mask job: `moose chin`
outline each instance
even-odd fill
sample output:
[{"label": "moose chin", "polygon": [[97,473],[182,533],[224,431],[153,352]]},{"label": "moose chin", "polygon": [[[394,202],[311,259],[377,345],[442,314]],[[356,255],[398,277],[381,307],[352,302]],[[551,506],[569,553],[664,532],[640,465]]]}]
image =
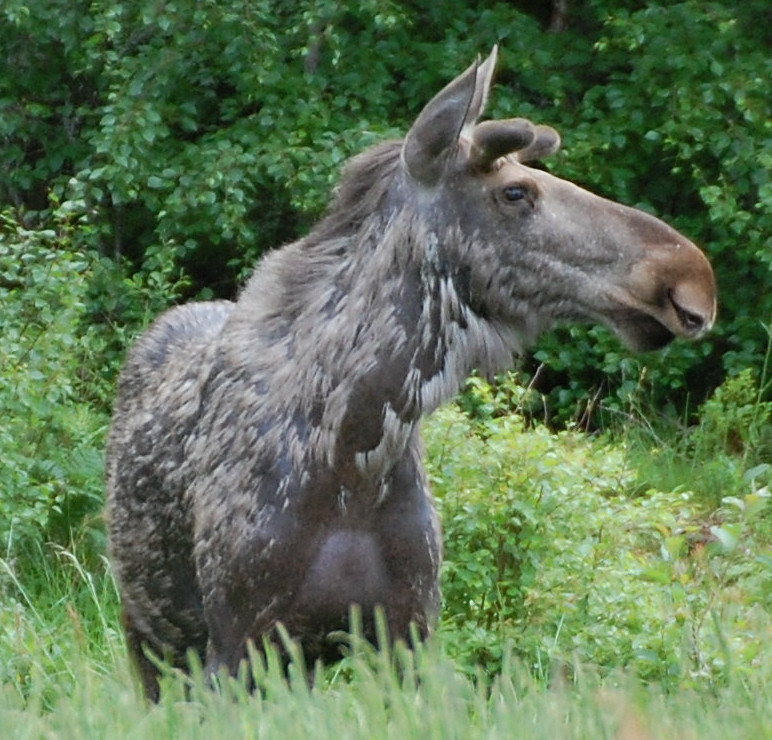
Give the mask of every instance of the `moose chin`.
[{"label": "moose chin", "polygon": [[497,49],[471,66],[428,102],[402,141],[385,142],[349,161],[327,214],[306,237],[265,255],[236,301],[200,302],[173,308],[158,318],[131,350],[123,370],[108,443],[107,476],[110,551],[121,594],[128,645],[149,698],[159,696],[156,654],[184,670],[189,651],[198,654],[208,673],[236,673],[250,643],[259,646],[282,624],[310,661],[335,659],[338,645],[328,635],[347,629],[350,607],[361,608],[366,636],[374,636],[373,611],[381,609],[392,640],[408,640],[412,629],[429,636],[440,607],[441,530],[422,463],[419,419],[458,392],[470,371],[496,372],[556,321],[591,321],[606,324],[633,350],[657,349],[676,337],[697,338],[712,326],[716,309],[715,281],[708,260],[692,242],[653,216],[600,197],[529,164],[552,154],[561,142],[554,129],[521,118],[481,121],[496,61]]}]

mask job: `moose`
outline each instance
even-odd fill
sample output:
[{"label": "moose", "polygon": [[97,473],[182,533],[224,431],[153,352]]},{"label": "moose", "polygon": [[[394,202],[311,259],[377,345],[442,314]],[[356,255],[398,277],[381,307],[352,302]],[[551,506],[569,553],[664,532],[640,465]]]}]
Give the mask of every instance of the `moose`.
[{"label": "moose", "polygon": [[307,235],[264,256],[236,300],[190,303],[167,310],[134,344],[123,368],[107,449],[107,512],[111,558],[118,581],[128,647],[148,698],[159,698],[159,656],[185,671],[191,653],[199,657],[207,674],[237,673],[251,643],[259,647],[283,626],[310,663],[336,659],[352,606],[361,610],[365,638],[375,636],[374,612],[382,613],[391,640],[428,637],[439,614],[442,534],[422,463],[419,420],[458,392],[470,372],[496,373],[555,322],[592,321],[609,326],[632,351],[654,351],[677,337],[697,338],[713,325],[716,308],[715,280],[708,260],[692,242],[654,216],[599,197],[532,164],[557,150],[561,141],[555,129],[520,118],[481,121],[497,58],[496,46],[438,93],[420,113],[403,140],[385,142],[353,158],[346,166],[328,212]]}]

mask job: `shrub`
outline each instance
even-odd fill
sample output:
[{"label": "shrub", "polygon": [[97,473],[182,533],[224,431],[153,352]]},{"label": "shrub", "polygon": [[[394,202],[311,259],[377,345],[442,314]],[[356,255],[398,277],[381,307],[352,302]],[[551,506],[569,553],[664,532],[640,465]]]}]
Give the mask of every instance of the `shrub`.
[{"label": "shrub", "polygon": [[590,664],[604,672],[627,666],[646,679],[682,686],[698,680],[726,681],[732,664],[751,671],[748,656],[769,656],[770,636],[764,614],[772,590],[769,543],[771,508],[761,469],[744,481],[744,487],[711,507],[689,487],[689,477],[682,477],[675,489],[654,489],[643,480],[626,445],[572,432],[551,433],[539,425],[526,431],[522,420],[513,414],[471,420],[452,407],[441,409],[426,427],[430,474],[445,529],[444,604],[440,638],[465,669],[497,672],[508,647],[535,673],[547,676],[556,668]]},{"label": "shrub", "polygon": [[[88,224],[61,208],[50,219],[50,228],[27,229],[10,210],[0,216],[0,303],[3,307],[3,350],[0,356],[0,453],[0,547],[7,556],[18,554],[45,539],[67,544],[75,529],[87,538],[93,538],[94,552],[103,550],[99,513],[103,497],[103,448],[114,385],[126,342],[155,313],[172,298],[179,283],[172,278],[164,263],[147,256],[145,269],[132,278],[119,282],[111,278],[112,292],[98,291],[98,303],[94,298],[94,286],[113,265],[79,246],[76,240],[88,232]],[[119,329],[109,320],[108,297],[113,296],[112,317],[120,313]],[[99,310],[101,321],[94,320]]]},{"label": "shrub", "polygon": [[89,354],[83,343],[87,336],[80,322],[84,312],[84,295],[90,269],[89,256],[69,247],[66,226],[62,232],[53,229],[27,230],[6,213],[0,229],[0,302],[3,306],[3,352],[0,358],[0,414],[4,420],[0,428],[0,539],[4,552],[14,551],[20,543],[43,536],[67,537],[66,522],[97,511],[101,503],[102,440],[107,418],[77,400],[82,359]]}]

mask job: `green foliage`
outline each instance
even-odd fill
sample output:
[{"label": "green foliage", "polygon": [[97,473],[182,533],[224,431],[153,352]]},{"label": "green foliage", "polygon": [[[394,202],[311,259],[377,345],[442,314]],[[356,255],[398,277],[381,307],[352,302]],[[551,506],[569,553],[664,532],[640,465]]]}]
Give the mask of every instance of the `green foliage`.
[{"label": "green foliage", "polygon": [[763,448],[772,441],[769,424],[772,413],[772,403],[761,400],[761,393],[750,369],[746,369],[736,376],[726,381],[700,408],[700,425],[691,433],[691,441],[698,456],[705,460],[724,454],[733,453],[738,456],[743,467],[748,468],[750,463],[757,463],[769,450]]},{"label": "green foliage", "polygon": [[88,255],[68,247],[67,225],[60,229],[27,230],[5,214],[0,229],[0,302],[3,318],[3,351],[0,357],[0,414],[4,420],[0,428],[0,539],[4,553],[15,552],[18,544],[42,536],[67,539],[67,522],[97,511],[101,505],[102,439],[107,417],[79,401],[82,362],[88,353],[88,329],[82,325],[86,282],[90,268]]},{"label": "green foliage", "polygon": [[772,425],[772,402],[765,401],[752,371],[748,369],[725,381],[700,408],[697,424],[685,427],[668,422],[646,426],[634,425],[626,433],[638,465],[640,479],[647,484],[665,491],[685,480],[706,509],[716,509],[727,497],[741,498],[750,490],[764,489],[772,480]]},{"label": "green foliage", "polygon": [[[761,485],[769,466],[749,470],[741,488],[728,489],[706,511],[704,496],[689,489],[690,479],[683,475],[674,489],[650,488],[631,462],[635,457],[626,447],[571,432],[553,434],[538,426],[526,431],[520,418],[514,415],[469,418],[450,408],[440,410],[427,429],[427,445],[431,462],[431,478],[445,528],[444,605],[441,638],[461,665],[497,672],[509,644],[523,663],[539,675],[550,675],[555,666],[598,665],[605,671],[626,666],[645,679],[683,687],[698,681],[725,683],[732,671],[750,675],[755,658],[770,653],[770,637],[766,617],[772,586],[769,556],[771,509],[768,488]],[[700,443],[706,456],[721,442],[723,431],[748,418],[747,387],[742,379],[706,405]],[[723,427],[716,428],[717,402],[730,414]],[[482,397],[481,409],[490,390],[478,383],[471,393]]]},{"label": "green foliage", "polygon": [[[146,254],[144,270],[130,279],[115,280],[115,264],[77,246],[76,239],[88,232],[88,224],[60,208],[43,228],[27,229],[11,211],[2,214],[0,225],[0,303],[2,307],[3,351],[0,357],[0,457],[0,547],[7,556],[24,554],[41,541],[69,542],[73,528],[83,533],[98,554],[105,548],[98,513],[103,501],[103,445],[117,374],[128,338],[173,298],[180,285],[176,271],[151,250]],[[106,281],[111,289],[100,289]]]},{"label": "green foliage", "polygon": [[97,98],[97,59],[90,44],[83,43],[93,22],[85,9],[89,3],[46,0],[32,3],[16,0],[8,0],[0,11],[0,33],[3,39],[3,56],[0,62],[0,159],[0,208],[12,205],[34,211],[44,210],[48,205],[48,190],[53,184],[61,183],[84,162],[90,152],[83,133],[94,121]]}]

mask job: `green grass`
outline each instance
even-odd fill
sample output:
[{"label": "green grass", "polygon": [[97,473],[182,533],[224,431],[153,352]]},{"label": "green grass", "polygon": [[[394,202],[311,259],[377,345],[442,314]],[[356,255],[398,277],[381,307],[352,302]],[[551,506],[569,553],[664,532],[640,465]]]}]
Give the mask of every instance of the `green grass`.
[{"label": "green grass", "polygon": [[[235,680],[214,693],[197,680],[168,679],[160,705],[146,706],[132,682],[121,640],[105,613],[93,620],[90,635],[83,635],[84,616],[70,610],[62,617],[59,603],[42,608],[31,604],[17,615],[27,631],[26,654],[33,666],[22,687],[5,681],[0,692],[0,725],[6,738],[207,738],[385,738],[545,738],[623,738],[627,740],[650,738],[772,738],[772,695],[757,683],[733,682],[717,691],[690,690],[666,693],[656,686],[646,687],[622,672],[601,681],[594,672],[577,670],[569,683],[558,676],[549,683],[539,681],[510,658],[505,658],[500,673],[490,681],[481,676],[476,680],[462,673],[436,643],[411,654],[398,649],[393,657],[367,652],[347,659],[342,670],[328,672],[310,691],[302,676],[287,681],[275,662],[255,670],[262,691],[247,694]],[[77,585],[69,595],[75,601],[84,594]],[[51,640],[60,646],[61,654],[51,655]],[[9,650],[4,622],[3,655]]]}]

